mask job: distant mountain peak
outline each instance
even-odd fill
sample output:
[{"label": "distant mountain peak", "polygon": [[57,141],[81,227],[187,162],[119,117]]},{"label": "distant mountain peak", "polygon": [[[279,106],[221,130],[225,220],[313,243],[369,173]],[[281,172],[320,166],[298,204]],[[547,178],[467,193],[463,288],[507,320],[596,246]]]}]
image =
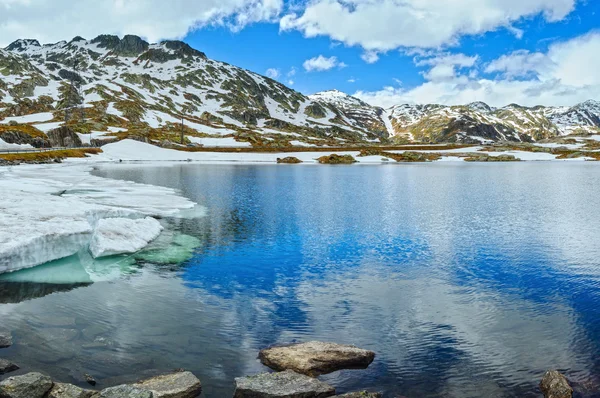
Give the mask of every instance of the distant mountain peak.
[{"label": "distant mountain peak", "polygon": [[496,109],[491,107],[486,103],[481,101],[476,101],[471,103],[470,103],[466,106],[469,108],[476,111],[488,113],[492,112]]},{"label": "distant mountain peak", "polygon": [[27,50],[28,48],[33,47],[41,47],[41,46],[38,40],[34,39],[19,39],[9,44],[5,49],[5,50],[13,52],[23,52]]}]

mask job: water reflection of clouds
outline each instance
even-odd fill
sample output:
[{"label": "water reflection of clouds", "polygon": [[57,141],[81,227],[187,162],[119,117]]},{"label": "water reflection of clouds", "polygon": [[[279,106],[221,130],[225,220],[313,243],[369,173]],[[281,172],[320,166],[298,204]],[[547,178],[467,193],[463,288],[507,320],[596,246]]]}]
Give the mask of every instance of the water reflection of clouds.
[{"label": "water reflection of clouds", "polygon": [[[541,373],[552,366],[571,370],[569,374],[584,377],[595,373],[598,350],[598,288],[594,266],[598,252],[592,243],[600,236],[598,214],[591,199],[597,194],[598,178],[587,165],[533,164],[524,165],[392,165],[377,167],[174,166],[157,173],[135,169],[129,179],[181,189],[191,198],[210,208],[206,218],[180,221],[177,228],[206,240],[202,250],[176,274],[162,274],[149,267],[131,279],[126,290],[121,280],[115,285],[88,288],[82,306],[106,303],[107,312],[96,316],[119,327],[114,336],[130,350],[157,350],[166,362],[175,359],[221,381],[208,383],[216,391],[226,391],[233,377],[262,370],[255,358],[258,349],[277,342],[319,339],[357,344],[377,351],[378,359],[367,372],[345,372],[325,377],[343,388],[373,387],[408,396],[536,396],[535,387]],[[171,331],[172,337],[153,336],[139,332],[161,328]],[[200,354],[207,358],[193,365]],[[56,305],[54,299],[40,307]],[[67,294],[83,297],[78,290]]]}]

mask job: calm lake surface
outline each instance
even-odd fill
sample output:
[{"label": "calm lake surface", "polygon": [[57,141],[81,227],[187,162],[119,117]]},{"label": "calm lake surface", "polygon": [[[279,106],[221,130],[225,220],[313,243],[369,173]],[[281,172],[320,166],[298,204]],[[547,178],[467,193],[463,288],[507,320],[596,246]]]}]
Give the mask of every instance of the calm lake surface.
[{"label": "calm lake surface", "polygon": [[170,230],[196,243],[176,265],[178,254],[165,251],[106,267],[106,281],[86,282],[84,255],[47,265],[33,272],[18,273],[0,280],[0,323],[14,331],[15,345],[0,354],[18,363],[25,371],[42,370],[61,381],[82,384],[82,372],[93,374],[101,387],[134,380],[152,372],[183,368],[193,371],[204,383],[204,397],[227,397],[233,395],[233,378],[266,370],[256,359],[259,350],[269,345],[314,339],[354,344],[378,353],[370,369],[342,371],[322,378],[342,392],[363,389],[384,391],[387,397],[540,397],[537,385],[546,369],[559,368],[574,382],[580,397],[600,397],[600,168],[592,163],[573,163],[366,165],[347,166],[201,165],[101,165],[96,175],[176,188],[205,208],[205,217],[164,221]]}]

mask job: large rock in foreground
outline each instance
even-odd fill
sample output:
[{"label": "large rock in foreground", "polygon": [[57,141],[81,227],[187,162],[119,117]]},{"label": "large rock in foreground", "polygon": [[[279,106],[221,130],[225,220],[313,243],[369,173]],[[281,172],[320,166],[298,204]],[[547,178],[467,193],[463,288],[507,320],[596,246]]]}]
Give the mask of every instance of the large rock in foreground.
[{"label": "large rock in foreground", "polygon": [[259,354],[259,358],[263,364],[275,370],[281,371],[290,369],[300,373],[314,377],[343,369],[363,369],[368,367],[373,361],[375,356],[374,352],[358,348],[354,346],[320,342],[316,341],[286,346],[274,347],[262,350]]},{"label": "large rock in foreground", "polygon": [[10,331],[6,329],[2,328],[0,328],[0,348],[6,348],[11,346],[12,344],[12,335]]},{"label": "large rock in foreground", "polygon": [[200,380],[190,372],[179,372],[155,377],[137,383],[133,386],[138,388],[151,391],[154,398],[196,398],[201,394],[202,388]]},{"label": "large rock in foreground", "polygon": [[546,372],[540,384],[540,388],[543,393],[545,398],[571,398],[573,394],[573,390],[569,384],[567,378],[557,371],[554,370]]},{"label": "large rock in foreground", "polygon": [[30,373],[20,376],[10,377],[0,383],[0,398],[42,398],[52,388],[53,383],[50,377],[37,373]]},{"label": "large rock in foreground", "polygon": [[14,371],[18,370],[19,368],[17,365],[7,360],[0,358],[0,375],[8,373]]},{"label": "large rock in foreground", "polygon": [[101,391],[99,398],[152,398],[154,397],[152,392],[147,390],[140,389],[136,387],[129,385],[122,385],[119,386],[108,388]]},{"label": "large rock in foreground", "polygon": [[132,254],[142,249],[159,236],[163,228],[159,221],[151,217],[147,217],[144,219],[110,218],[100,220],[91,240],[90,247],[90,251],[95,258],[121,254]]},{"label": "large rock in foreground", "polygon": [[48,398],[98,398],[100,394],[99,392],[90,390],[86,390],[70,384],[56,383],[54,385],[48,394]]},{"label": "large rock in foreground", "polygon": [[284,372],[274,373],[269,373],[235,379],[236,387],[234,398],[321,398],[335,396],[335,389],[331,386],[316,379],[289,370]]}]

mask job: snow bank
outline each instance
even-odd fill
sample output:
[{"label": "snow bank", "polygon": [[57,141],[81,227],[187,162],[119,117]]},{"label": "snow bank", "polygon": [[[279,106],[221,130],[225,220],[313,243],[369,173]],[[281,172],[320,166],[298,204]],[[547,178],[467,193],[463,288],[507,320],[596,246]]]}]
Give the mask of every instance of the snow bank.
[{"label": "snow bank", "polygon": [[236,141],[233,137],[217,138],[202,138],[191,136],[186,136],[191,142],[201,144],[207,147],[252,147],[251,143],[247,142],[240,142]]},{"label": "snow bank", "polygon": [[4,140],[0,139],[0,150],[15,149],[30,149],[34,148],[31,145],[27,144],[16,144],[6,143]]},{"label": "snow bank", "polygon": [[155,219],[147,216],[146,218],[137,220],[124,218],[113,218],[100,220],[95,230],[90,243],[90,251],[94,258],[104,257],[121,254],[132,254],[142,249],[159,236],[163,228],[160,223]]},{"label": "snow bank", "polygon": [[0,124],[7,124],[13,121],[20,123],[26,123],[45,122],[53,119],[54,115],[50,112],[45,112],[43,113],[33,114],[22,116],[11,117],[7,117],[0,121]]}]

